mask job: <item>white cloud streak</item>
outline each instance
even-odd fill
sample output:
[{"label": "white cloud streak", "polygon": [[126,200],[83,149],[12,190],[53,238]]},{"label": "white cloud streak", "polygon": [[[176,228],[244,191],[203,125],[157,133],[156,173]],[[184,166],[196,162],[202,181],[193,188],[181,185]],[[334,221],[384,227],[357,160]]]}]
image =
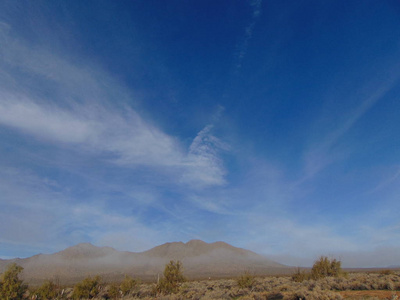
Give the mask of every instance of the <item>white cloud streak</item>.
[{"label": "white cloud streak", "polygon": [[3,93],[0,96],[0,123],[4,125],[9,126],[39,137],[59,142],[76,144],[86,142],[91,136],[94,128],[87,122],[81,120],[70,113],[56,109],[46,108],[38,104],[23,97],[16,97],[16,95]]},{"label": "white cloud streak", "polygon": [[238,70],[242,67],[242,62],[246,54],[248,47],[249,40],[252,38],[254,28],[259,17],[261,13],[261,10],[262,0],[252,0],[250,4],[252,8],[252,11],[251,22],[246,26],[244,35],[243,39],[237,46],[237,56],[236,69]]},{"label": "white cloud streak", "polygon": [[349,155],[348,150],[350,149],[338,151],[333,149],[341,138],[371,109],[372,109],[375,104],[383,99],[386,95],[395,85],[399,78],[397,74],[391,77],[379,86],[373,92],[367,91],[370,96],[365,98],[360,105],[356,107],[346,119],[337,122],[338,126],[333,130],[325,134],[326,137],[315,145],[312,145],[310,150],[304,155],[304,164],[305,162],[304,170],[305,176],[297,183],[301,183],[309,179],[331,164],[335,162],[343,159]]},{"label": "white cloud streak", "polygon": [[[19,41],[3,34],[0,64],[9,70],[0,82],[0,124],[30,135],[44,142],[50,142],[57,146],[70,147],[106,156],[108,160],[125,167],[145,166],[155,168],[168,168],[178,176],[183,176],[182,183],[205,187],[224,184],[224,170],[217,149],[221,148],[222,143],[210,133],[211,128],[207,127],[198,134],[187,152],[178,139],[170,136],[143,118],[127,104],[131,98],[131,93],[117,83],[101,70],[84,65],[78,66],[38,48],[30,48]],[[26,85],[24,79],[27,75],[42,84],[44,89],[51,87],[53,99],[48,96],[42,96]]]},{"label": "white cloud streak", "polygon": [[122,116],[119,112],[107,110],[103,108],[92,108],[87,105],[77,105],[75,111],[71,111],[39,103],[23,96],[18,98],[11,94],[0,93],[0,123],[7,126],[12,127],[41,139],[57,143],[77,145],[99,151],[115,155],[115,161],[122,164],[164,165],[178,165],[182,155],[179,148],[179,144],[173,139],[147,123],[136,113],[132,110],[127,109],[124,113],[126,117]]},{"label": "white cloud streak", "polygon": [[209,185],[223,185],[226,183],[224,177],[226,172],[224,169],[222,161],[217,153],[221,150],[227,150],[230,148],[219,139],[211,134],[212,125],[208,125],[202,130],[197,135],[190,146],[186,165],[189,167],[182,178],[183,183],[188,183],[192,186],[203,187]]},{"label": "white cloud streak", "polygon": [[[60,151],[84,160],[96,159],[96,168],[107,168],[111,165],[115,169],[128,170],[133,182],[123,198],[130,202],[132,208],[139,206],[144,209],[165,200],[158,194],[157,187],[141,186],[135,190],[135,179],[143,175],[143,169],[154,174],[151,179],[156,186],[166,184],[189,195],[193,189],[198,190],[225,184],[225,171],[220,152],[229,149],[222,141],[212,134],[212,125],[207,126],[198,133],[188,149],[175,137],[168,135],[150,121],[142,117],[132,106],[133,100],[132,92],[118,83],[106,73],[97,67],[63,58],[37,46],[29,45],[9,35],[12,30],[4,24],[0,24],[0,126],[10,139],[21,138],[31,143]],[[82,166],[67,165],[68,170],[61,170],[57,161],[49,163],[46,158],[40,161],[50,164],[38,171],[34,161],[31,170],[21,168],[17,162],[8,161],[0,173],[0,224],[0,245],[19,245],[19,247],[51,252],[79,242],[90,241],[100,245],[112,245],[118,249],[138,251],[144,250],[164,240],[166,235],[141,222],[137,217],[140,213],[129,215],[107,209],[107,193],[112,194],[127,183],[116,180],[109,182],[100,177],[91,178],[91,172],[82,171]],[[61,172],[70,172],[76,180],[85,179],[94,187],[101,184],[101,188],[87,198],[76,199],[72,192],[66,192],[68,186],[60,187],[58,182],[39,174],[50,166]],[[36,152],[35,157],[42,155]],[[96,197],[96,201],[89,198]]]}]

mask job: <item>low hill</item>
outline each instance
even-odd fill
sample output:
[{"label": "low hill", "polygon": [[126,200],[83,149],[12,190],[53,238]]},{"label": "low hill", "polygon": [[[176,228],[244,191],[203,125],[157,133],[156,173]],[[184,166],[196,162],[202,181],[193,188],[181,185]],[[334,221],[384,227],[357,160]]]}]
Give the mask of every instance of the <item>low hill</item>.
[{"label": "low hill", "polygon": [[145,280],[155,280],[157,276],[162,274],[165,264],[172,260],[180,260],[183,264],[185,276],[192,279],[203,278],[230,277],[239,275],[246,271],[260,275],[288,273],[293,269],[277,263],[251,251],[235,247],[223,242],[208,243],[198,240],[193,240],[186,243],[179,242],[167,243],[140,253],[119,251],[109,247],[98,247],[88,243],[79,244],[53,254],[41,254],[23,259],[0,260],[0,272],[3,272],[9,263],[15,262],[24,268],[23,279],[31,284],[38,284],[48,279],[59,281],[65,284],[74,283],[87,276],[100,275],[106,280],[121,280],[125,274]]}]

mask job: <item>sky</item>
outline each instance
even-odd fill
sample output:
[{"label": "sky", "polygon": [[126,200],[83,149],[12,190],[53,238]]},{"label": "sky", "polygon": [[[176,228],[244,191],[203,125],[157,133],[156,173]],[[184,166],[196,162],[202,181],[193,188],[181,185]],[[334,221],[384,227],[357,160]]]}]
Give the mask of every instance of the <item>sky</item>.
[{"label": "sky", "polygon": [[289,265],[308,266],[321,255],[338,258],[348,267],[400,266],[400,2],[393,0],[325,0],[262,0],[180,1],[176,0],[92,1],[44,1],[2,0],[0,4],[0,258],[26,257],[40,253],[52,253],[82,242],[129,251],[143,251],[167,242],[201,239],[207,242],[222,241],[251,250]]}]

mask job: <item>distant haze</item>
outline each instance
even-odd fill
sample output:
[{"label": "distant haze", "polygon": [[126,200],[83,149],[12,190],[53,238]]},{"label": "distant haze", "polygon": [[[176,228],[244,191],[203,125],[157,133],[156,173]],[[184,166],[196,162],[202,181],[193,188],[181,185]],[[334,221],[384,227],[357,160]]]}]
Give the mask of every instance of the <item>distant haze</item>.
[{"label": "distant haze", "polygon": [[187,243],[177,242],[164,244],[141,253],[121,252],[109,247],[97,247],[87,243],[74,246],[54,254],[45,255],[41,254],[29,258],[4,261],[0,261],[0,273],[4,270],[9,263],[16,262],[24,268],[23,277],[28,283],[38,284],[47,279],[57,279],[64,283],[73,283],[89,275],[100,275],[106,280],[119,280],[126,274],[131,276],[153,281],[162,274],[165,264],[172,260],[180,260],[183,264],[185,276],[189,278],[228,277],[237,276],[245,272],[264,275],[271,274],[286,274],[292,272],[292,268],[275,262],[253,252],[232,246],[222,242],[218,242],[209,244],[199,240],[192,240]]}]

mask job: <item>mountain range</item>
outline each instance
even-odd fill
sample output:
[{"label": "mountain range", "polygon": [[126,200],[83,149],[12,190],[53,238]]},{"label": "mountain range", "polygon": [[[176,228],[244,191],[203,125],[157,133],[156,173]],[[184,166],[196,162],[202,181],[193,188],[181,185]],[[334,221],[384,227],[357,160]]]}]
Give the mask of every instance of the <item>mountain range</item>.
[{"label": "mountain range", "polygon": [[70,284],[80,281],[86,276],[101,275],[105,281],[121,280],[125,274],[134,277],[147,281],[155,280],[162,275],[165,264],[172,260],[180,260],[183,265],[185,276],[191,279],[209,278],[232,277],[248,272],[259,275],[284,274],[292,272],[292,268],[278,263],[254,252],[233,246],[223,242],[206,243],[200,240],[192,240],[186,243],[180,242],[167,243],[143,252],[136,252],[118,251],[110,247],[98,247],[88,243],[79,244],[53,254],[40,254],[22,259],[0,260],[0,272],[4,272],[8,264],[15,262],[24,268],[22,278],[30,284],[39,284],[46,280],[55,280],[64,284]]}]

